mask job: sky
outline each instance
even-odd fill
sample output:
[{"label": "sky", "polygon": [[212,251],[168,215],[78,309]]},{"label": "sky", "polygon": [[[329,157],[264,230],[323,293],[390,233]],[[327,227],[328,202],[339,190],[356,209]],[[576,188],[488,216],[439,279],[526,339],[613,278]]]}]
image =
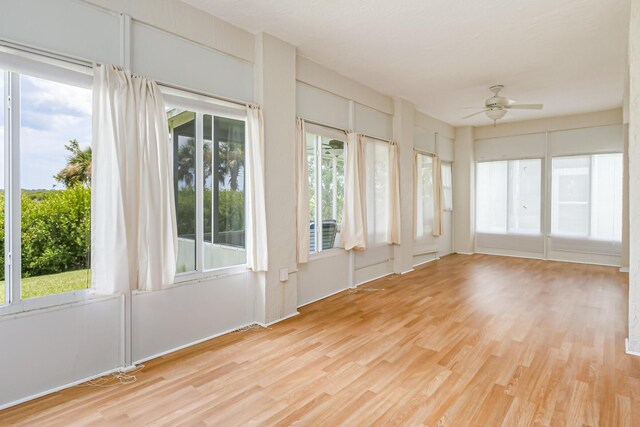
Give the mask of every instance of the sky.
[{"label": "sky", "polygon": [[[77,139],[83,149],[91,145],[92,127],[91,113],[92,107],[91,90],[36,78],[21,74],[20,81],[20,112],[21,126],[20,130],[21,184],[22,189],[46,189],[61,188],[61,184],[57,183],[53,177],[64,167],[69,153],[64,147],[71,139]],[[0,137],[4,131],[4,118],[0,116]],[[3,94],[3,79],[0,79],[0,94]],[[1,161],[0,168],[4,170],[4,162]],[[0,159],[5,155],[0,149]]]}]

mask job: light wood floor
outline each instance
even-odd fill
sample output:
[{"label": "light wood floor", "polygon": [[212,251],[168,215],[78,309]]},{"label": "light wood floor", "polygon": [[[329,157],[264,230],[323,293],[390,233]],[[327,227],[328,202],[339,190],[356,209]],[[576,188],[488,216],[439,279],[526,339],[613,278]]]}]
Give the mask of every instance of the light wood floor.
[{"label": "light wood floor", "polygon": [[507,426],[526,425],[615,426],[640,425],[640,359],[624,354],[627,311],[627,276],[613,268],[479,255],[453,255],[417,269],[414,273],[377,280],[359,292],[345,292],[301,309],[301,315],[265,330],[230,334],[147,363],[136,383],[108,388],[76,387],[0,412],[0,424],[111,425],[350,425]]}]

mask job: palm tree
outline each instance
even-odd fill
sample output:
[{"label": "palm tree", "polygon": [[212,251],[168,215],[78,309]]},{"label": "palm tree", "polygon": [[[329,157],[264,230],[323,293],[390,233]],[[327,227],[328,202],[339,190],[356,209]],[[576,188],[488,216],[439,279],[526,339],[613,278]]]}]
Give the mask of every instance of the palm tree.
[{"label": "palm tree", "polygon": [[91,146],[81,150],[78,140],[74,139],[69,141],[69,145],[65,145],[66,150],[72,154],[67,157],[67,163],[65,167],[53,177],[55,180],[64,184],[68,188],[78,184],[82,185],[89,186],[91,181],[92,155]]},{"label": "palm tree", "polygon": [[244,168],[244,144],[225,142],[221,142],[219,148],[219,154],[220,160],[218,166],[218,179],[221,184],[225,185],[225,177],[229,175],[229,185],[232,191],[238,191],[239,184],[238,179],[240,170]]}]

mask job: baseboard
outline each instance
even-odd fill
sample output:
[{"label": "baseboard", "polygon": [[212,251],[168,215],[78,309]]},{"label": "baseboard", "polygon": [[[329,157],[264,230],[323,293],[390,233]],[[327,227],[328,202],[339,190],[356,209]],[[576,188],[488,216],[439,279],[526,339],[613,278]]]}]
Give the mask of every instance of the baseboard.
[{"label": "baseboard", "polygon": [[41,392],[25,397],[9,403],[4,404],[0,404],[0,411],[8,408],[14,406],[39,398],[65,389],[70,388],[83,383],[108,375],[110,375],[117,372],[121,372],[123,368],[119,367],[114,369],[113,369],[94,375],[60,386]]},{"label": "baseboard", "polygon": [[467,255],[473,255],[476,253],[472,252],[467,252],[455,251],[452,253],[456,254]]},{"label": "baseboard", "polygon": [[256,324],[264,328],[268,327],[275,324],[286,320],[296,316],[300,314],[301,313],[297,311],[295,312],[282,318],[272,321],[268,323],[258,322],[253,322]]},{"label": "baseboard", "polygon": [[297,306],[298,310],[300,308],[314,303],[330,297],[345,291],[352,288],[347,287],[347,288],[342,289],[337,291],[335,291],[327,295],[320,297],[308,302],[302,303],[304,304]]},{"label": "baseboard", "polygon": [[201,339],[184,344],[151,356],[140,359],[135,361],[134,364],[135,365],[154,359],[161,357],[166,355],[201,343],[221,336],[249,326],[258,323],[256,322],[251,322],[246,324],[234,327],[230,329],[211,335]]},{"label": "baseboard", "polygon": [[640,352],[633,351],[629,349],[629,339],[627,338],[625,338],[625,353],[627,353],[627,354],[640,357]]},{"label": "baseboard", "polygon": [[389,272],[373,278],[368,279],[362,282],[357,283],[355,286],[356,288],[359,286],[384,278],[393,274],[395,274],[393,272]]},{"label": "baseboard", "polygon": [[399,274],[402,275],[407,274],[414,271],[416,269],[412,268],[405,271],[403,271]]},{"label": "baseboard", "polygon": [[622,273],[629,273],[629,267],[627,266],[625,267],[620,267],[619,271]]}]

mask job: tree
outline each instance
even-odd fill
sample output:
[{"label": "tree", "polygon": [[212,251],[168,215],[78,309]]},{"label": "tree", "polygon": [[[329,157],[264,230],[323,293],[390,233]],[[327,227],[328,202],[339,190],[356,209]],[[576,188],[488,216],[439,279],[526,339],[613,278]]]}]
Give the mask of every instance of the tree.
[{"label": "tree", "polygon": [[54,176],[55,180],[63,184],[66,188],[70,188],[78,184],[88,187],[91,181],[92,151],[90,146],[84,149],[80,148],[79,142],[75,139],[69,141],[69,144],[65,145],[66,150],[72,154],[67,157],[67,164],[59,173]]}]

